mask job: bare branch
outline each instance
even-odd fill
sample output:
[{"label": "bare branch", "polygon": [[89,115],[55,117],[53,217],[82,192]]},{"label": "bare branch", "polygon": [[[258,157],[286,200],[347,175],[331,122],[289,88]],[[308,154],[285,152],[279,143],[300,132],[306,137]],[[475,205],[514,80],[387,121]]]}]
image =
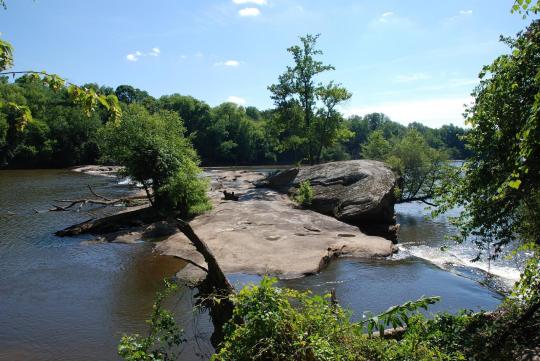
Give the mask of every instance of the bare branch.
[{"label": "bare branch", "polygon": [[104,196],[98,194],[92,189],[90,185],[87,185],[88,188],[93,195],[99,198],[103,199],[107,201],[111,201],[112,200]]}]

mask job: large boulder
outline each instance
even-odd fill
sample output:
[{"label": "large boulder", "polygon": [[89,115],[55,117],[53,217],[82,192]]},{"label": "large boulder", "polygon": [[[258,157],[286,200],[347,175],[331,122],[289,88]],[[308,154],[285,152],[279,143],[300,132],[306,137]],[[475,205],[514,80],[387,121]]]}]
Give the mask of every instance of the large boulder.
[{"label": "large boulder", "polygon": [[357,226],[367,234],[380,235],[390,239],[395,240],[398,227],[395,222],[394,205],[395,201],[394,194],[397,178],[393,171],[383,162],[368,160],[353,160],[334,162],[285,170],[270,176],[260,185],[293,195],[297,192],[301,182],[309,180],[314,192],[314,198],[310,208],[315,211],[332,216],[337,219]]}]

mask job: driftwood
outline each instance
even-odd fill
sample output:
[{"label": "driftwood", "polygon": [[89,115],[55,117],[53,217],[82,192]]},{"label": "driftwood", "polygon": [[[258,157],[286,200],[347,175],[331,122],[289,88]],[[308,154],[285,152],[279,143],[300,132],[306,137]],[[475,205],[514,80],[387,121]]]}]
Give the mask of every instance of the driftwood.
[{"label": "driftwood", "polygon": [[134,206],[134,203],[139,204],[141,200],[149,200],[149,195],[139,195],[130,197],[126,197],[115,199],[111,199],[97,193],[88,185],[87,186],[90,192],[95,198],[68,199],[64,200],[55,200],[55,202],[60,203],[67,203],[67,205],[62,205],[52,204],[53,207],[43,211],[33,209],[35,213],[53,212],[62,211],[71,211],[78,204],[76,211],[80,211],[83,206],[89,204],[104,206],[126,205],[127,207]]},{"label": "driftwood", "polygon": [[101,218],[88,220],[56,232],[55,235],[63,237],[64,236],[72,236],[89,233],[91,234],[102,233],[108,233],[117,231],[127,227],[138,226],[151,223],[160,220],[162,217],[151,207],[146,207],[130,211],[124,212]]}]

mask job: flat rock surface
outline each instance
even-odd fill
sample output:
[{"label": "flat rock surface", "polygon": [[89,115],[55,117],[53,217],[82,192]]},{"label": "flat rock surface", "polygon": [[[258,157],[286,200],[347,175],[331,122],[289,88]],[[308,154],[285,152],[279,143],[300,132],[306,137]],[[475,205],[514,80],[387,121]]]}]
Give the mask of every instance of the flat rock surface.
[{"label": "flat rock surface", "polygon": [[[385,257],[391,255],[394,250],[392,242],[381,237],[364,235],[358,228],[317,212],[297,208],[287,196],[266,188],[255,188],[254,184],[264,177],[263,173],[243,171],[212,171],[208,173],[211,178],[212,189],[210,195],[214,206],[212,210],[196,218],[190,223],[196,233],[210,248],[225,273],[237,272],[274,275],[283,278],[297,277],[318,272],[333,258],[338,256],[367,257]],[[194,248],[185,236],[178,232],[158,243],[155,248],[162,254],[174,256],[205,267],[204,259]],[[196,266],[189,266],[178,274],[185,279],[201,271]],[[239,201],[222,201],[224,190],[240,195]]]}]

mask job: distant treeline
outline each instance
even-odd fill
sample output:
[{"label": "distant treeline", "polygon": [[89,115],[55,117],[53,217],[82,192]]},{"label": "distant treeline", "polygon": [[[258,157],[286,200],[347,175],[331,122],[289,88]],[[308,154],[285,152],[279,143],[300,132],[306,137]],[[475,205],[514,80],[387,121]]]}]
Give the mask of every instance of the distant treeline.
[{"label": "distant treeline", "polygon": [[[99,110],[88,115],[82,107],[69,101],[66,90],[54,91],[40,81],[24,76],[11,81],[6,77],[0,78],[0,102],[11,102],[28,106],[34,119],[17,135],[9,134],[9,115],[0,108],[0,166],[17,168],[60,167],[99,162],[101,155],[97,133],[107,120],[107,115]],[[185,125],[187,135],[191,139],[204,165],[246,165],[250,164],[295,163],[301,161],[303,156],[281,146],[282,141],[276,120],[280,116],[275,109],[260,110],[252,106],[244,107],[231,103],[226,103],[213,107],[190,96],[175,94],[154,98],[144,91],[125,84],[114,88],[86,83],[85,88],[92,88],[102,94],[115,94],[123,105],[135,103],[142,105],[151,113],[166,110],[178,113]],[[389,141],[401,140],[410,129],[416,129],[433,149],[447,149],[452,159],[465,159],[469,153],[460,137],[467,130],[453,125],[446,125],[436,130],[417,123],[411,123],[407,127],[393,121],[380,112],[362,116],[354,116],[345,120],[345,126],[351,131],[350,136],[324,149],[321,160],[325,161],[363,158],[362,147],[372,132],[379,131]],[[15,148],[7,147],[10,135],[18,137]]]}]

